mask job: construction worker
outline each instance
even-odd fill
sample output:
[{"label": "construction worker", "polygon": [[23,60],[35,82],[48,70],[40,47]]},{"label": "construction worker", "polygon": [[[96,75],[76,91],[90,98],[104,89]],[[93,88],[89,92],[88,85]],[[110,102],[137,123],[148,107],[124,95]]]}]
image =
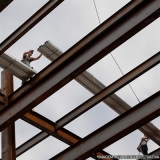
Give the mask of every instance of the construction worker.
[{"label": "construction worker", "polygon": [[141,151],[143,155],[148,155],[148,148],[147,143],[149,139],[145,134],[141,139],[140,146],[139,144],[140,148],[140,152]]},{"label": "construction worker", "polygon": [[[26,65],[30,67],[30,63],[33,61],[37,60],[43,55],[41,54],[37,57],[35,58],[31,57],[34,51],[35,50],[30,50],[28,51],[23,53],[23,57],[21,61],[22,62]],[[31,68],[32,68],[32,67],[31,66]]]}]

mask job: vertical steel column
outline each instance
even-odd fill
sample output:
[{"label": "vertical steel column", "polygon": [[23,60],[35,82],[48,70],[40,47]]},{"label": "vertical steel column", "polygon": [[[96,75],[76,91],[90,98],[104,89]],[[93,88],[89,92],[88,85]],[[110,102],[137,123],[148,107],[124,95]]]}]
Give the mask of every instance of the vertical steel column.
[{"label": "vertical steel column", "polygon": [[[2,159],[5,160],[16,160],[15,143],[15,127],[14,123],[9,126],[10,127],[5,128],[2,132]],[[2,70],[1,77],[1,84],[2,92],[6,97],[6,104],[3,106],[5,110],[5,106],[8,105],[8,97],[13,91],[13,75],[9,72],[5,70],[3,72]]]}]

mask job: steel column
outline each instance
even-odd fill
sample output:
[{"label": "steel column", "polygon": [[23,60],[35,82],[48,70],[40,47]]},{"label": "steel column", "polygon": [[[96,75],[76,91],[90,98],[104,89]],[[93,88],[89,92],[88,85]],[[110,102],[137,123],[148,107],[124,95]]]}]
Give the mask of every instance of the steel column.
[{"label": "steel column", "polygon": [[24,35],[39,22],[54,9],[65,0],[50,0],[42,7],[33,15],[24,23],[18,28],[8,37],[0,44],[0,54],[2,54],[4,52],[18,40]]},{"label": "steel column", "polygon": [[[5,160],[14,160],[16,159],[15,152],[15,127],[14,123],[12,124],[11,124],[6,128],[2,131],[2,159]],[[6,104],[2,107],[4,107],[4,111],[7,105],[8,101],[8,97],[13,91],[13,75],[9,72],[5,70],[3,72],[2,70],[1,77],[1,81],[2,91],[1,89],[2,93],[6,96]]]},{"label": "steel column", "polygon": [[85,112],[90,109],[97,104],[114,93],[115,92],[126,85],[139,76],[147,71],[160,62],[160,52],[158,52],[158,53],[146,61],[141,64],[137,67],[122,77],[107,87],[98,93],[76,108],[64,116],[56,122],[56,129],[58,129],[61,127],[62,127],[70,122]]},{"label": "steel column", "polygon": [[59,160],[57,159],[66,160],[82,158],[87,158],[90,153],[96,151],[97,149],[101,149],[106,147],[127,135],[132,132],[136,129],[150,121],[160,115],[160,91],[150,97],[137,105],[118,117],[103,126],[94,132],[84,138],[79,142],[63,151],[54,157],[49,160]]},{"label": "steel column", "polygon": [[[23,115],[28,111],[33,108],[54,93],[93,64],[99,60],[125,41],[136,33],[144,27],[148,25],[150,21],[146,23],[146,20],[148,20],[152,17],[154,17],[154,21],[158,17],[157,12],[160,6],[160,1],[151,1],[153,2],[144,1],[144,4],[139,6],[135,9],[135,8],[127,13],[113,24],[111,28],[105,29],[103,30],[103,34],[99,34],[93,39],[93,33],[99,31],[99,27],[85,38],[69,50],[59,58],[52,63],[41,72],[33,78],[33,80],[28,83],[32,88],[28,89],[31,91],[25,91],[28,93],[20,95],[18,99],[12,104],[7,107],[7,110],[0,112],[0,116],[3,118],[0,121],[0,131],[6,127],[11,123],[16,120]],[[93,40],[85,46],[86,40]],[[134,3],[136,1],[131,1],[130,4]],[[37,84],[33,86],[30,84]],[[9,115],[10,112],[13,115]],[[105,24],[103,22],[102,26]],[[38,82],[40,83],[36,83],[34,81]]]}]

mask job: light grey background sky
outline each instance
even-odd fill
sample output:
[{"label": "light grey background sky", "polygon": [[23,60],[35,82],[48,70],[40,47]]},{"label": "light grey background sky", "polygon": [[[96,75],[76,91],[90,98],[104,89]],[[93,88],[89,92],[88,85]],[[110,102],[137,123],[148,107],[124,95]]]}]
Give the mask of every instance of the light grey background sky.
[{"label": "light grey background sky", "polygon": [[[64,52],[85,36],[99,25],[93,0],[66,0],[54,10],[45,18],[33,28],[10,48],[6,52],[19,59],[21,59],[23,52],[27,51],[31,49],[35,50],[34,55],[35,57],[39,55],[36,49],[46,41],[49,40]],[[128,72],[147,59],[159,51],[159,43],[160,35],[159,33],[160,19],[158,19],[112,52],[112,54],[121,68],[124,74]],[[74,80],[61,89],[36,107],[35,111],[45,116],[55,122],[57,120],[82,103],[93,95]],[[2,42],[6,38],[42,6],[48,1],[45,0],[14,0],[7,8],[0,13],[0,41]],[[103,103],[100,103],[66,126],[64,127],[83,138],[92,132],[113,119],[119,115],[116,113]],[[16,159],[19,160],[44,160],[52,157],[60,152],[69,146],[51,136],[33,148]],[[140,101],[142,101],[160,89],[160,73],[159,75],[160,65],[158,65],[131,83],[131,85]],[[87,70],[105,85],[107,86],[122,76],[121,72],[110,55],[108,55]],[[103,150],[113,155],[134,155],[138,154],[136,149],[143,134],[137,130]],[[107,19],[119,9],[129,2],[129,0],[95,0],[96,5],[101,23]],[[16,120],[16,145],[17,147],[39,132],[41,131],[21,120]],[[127,86],[115,93],[133,107],[138,103],[136,98],[130,88]],[[40,60],[30,63],[38,73],[51,62],[43,56]],[[150,140],[148,144],[150,152],[160,147]],[[14,78],[15,91],[21,84],[21,80]],[[160,129],[159,117],[151,122]]]}]

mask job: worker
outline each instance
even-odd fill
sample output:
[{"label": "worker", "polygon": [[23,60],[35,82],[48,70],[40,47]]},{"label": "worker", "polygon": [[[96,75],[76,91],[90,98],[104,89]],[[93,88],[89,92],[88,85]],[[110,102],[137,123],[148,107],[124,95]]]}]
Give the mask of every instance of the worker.
[{"label": "worker", "polygon": [[143,155],[148,155],[148,148],[147,143],[149,140],[149,139],[145,134],[141,139],[140,146],[139,144],[140,148],[140,152],[141,151]]},{"label": "worker", "polygon": [[[23,57],[21,61],[22,62],[26,65],[30,67],[30,63],[33,61],[37,60],[43,55],[41,54],[37,57],[35,58],[31,57],[34,51],[35,50],[30,50],[28,51],[23,53]],[[33,69],[32,66],[31,68]]]}]

